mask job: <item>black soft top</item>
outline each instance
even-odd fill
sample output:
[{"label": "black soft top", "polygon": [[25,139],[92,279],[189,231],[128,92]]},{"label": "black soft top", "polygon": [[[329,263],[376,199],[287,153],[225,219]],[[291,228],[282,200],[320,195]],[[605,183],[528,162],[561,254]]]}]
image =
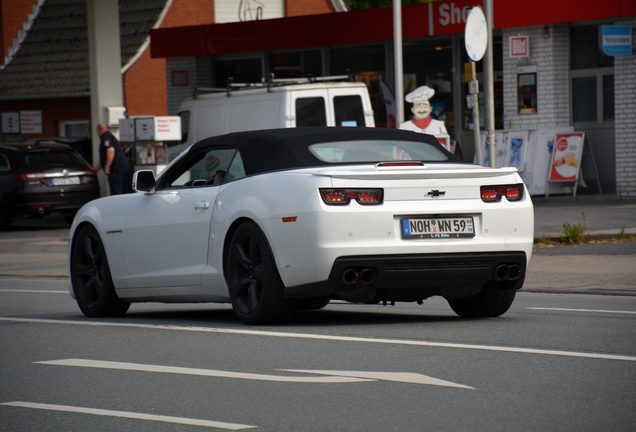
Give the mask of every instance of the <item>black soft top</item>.
[{"label": "black soft top", "polygon": [[239,132],[207,138],[196,143],[191,147],[190,152],[197,152],[204,149],[208,150],[214,147],[223,148],[236,148],[241,155],[246,172],[250,174],[297,168],[333,165],[318,158],[308,149],[314,144],[327,142],[377,140],[420,142],[434,146],[444,152],[448,159],[444,163],[466,163],[462,159],[445,150],[434,136],[410,131],[360,127],[301,127]]}]

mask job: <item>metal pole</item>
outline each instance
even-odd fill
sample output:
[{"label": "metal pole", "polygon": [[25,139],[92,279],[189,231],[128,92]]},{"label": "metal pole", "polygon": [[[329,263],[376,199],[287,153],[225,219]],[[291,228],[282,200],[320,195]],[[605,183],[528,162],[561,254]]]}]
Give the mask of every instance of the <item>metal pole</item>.
[{"label": "metal pole", "polygon": [[485,14],[488,32],[488,42],[484,62],[484,94],[486,113],[486,127],[488,140],[489,167],[496,167],[495,126],[494,101],[494,78],[493,55],[493,39],[492,35],[493,27],[493,0],[484,0]]},{"label": "metal pole", "polygon": [[470,75],[472,79],[469,83],[469,92],[472,96],[473,107],[472,111],[473,115],[473,121],[474,141],[478,164],[482,165],[483,161],[481,137],[480,124],[479,101],[479,84],[477,79],[476,66],[476,62],[472,62],[469,64],[470,70]]},{"label": "metal pole", "polygon": [[404,122],[404,101],[403,70],[402,43],[401,3],[401,0],[393,0],[394,39],[394,64],[395,86],[396,123],[396,128],[400,123]]}]

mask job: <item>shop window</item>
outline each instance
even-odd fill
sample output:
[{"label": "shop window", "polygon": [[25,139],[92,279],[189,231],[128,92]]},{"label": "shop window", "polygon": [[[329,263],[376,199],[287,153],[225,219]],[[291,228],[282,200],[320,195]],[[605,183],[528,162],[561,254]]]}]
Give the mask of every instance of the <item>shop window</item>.
[{"label": "shop window", "polygon": [[575,27],[570,28],[570,52],[571,74],[572,119],[573,123],[584,123],[591,124],[614,120],[614,58],[602,53],[599,47],[599,25]]},{"label": "shop window", "polygon": [[604,55],[599,48],[599,26],[583,26],[581,27],[572,27],[570,30],[570,44],[571,66],[571,70],[578,70],[608,67],[613,67],[614,60],[613,57]]},{"label": "shop window", "polygon": [[321,51],[307,51],[305,52],[297,52],[273,53],[269,55],[269,64],[270,72],[274,74],[274,78],[279,79],[308,77],[310,76],[319,77],[323,75]]},{"label": "shop window", "polygon": [[330,67],[328,75],[338,75],[353,74],[356,80],[362,82],[366,82],[369,90],[376,125],[381,126],[387,124],[386,108],[384,103],[384,99],[380,90],[380,81],[382,78],[382,71],[386,71],[385,57],[386,53],[384,45],[373,45],[369,46],[362,46],[347,48],[334,48],[329,51],[329,61]]},{"label": "shop window", "polygon": [[247,59],[223,60],[215,61],[214,65],[215,87],[226,87],[230,80],[235,83],[252,83],[261,82],[262,78],[262,62],[260,58],[250,58]]},{"label": "shop window", "polygon": [[525,73],[517,75],[518,83],[518,114],[532,114],[537,112],[537,73]]},{"label": "shop window", "polygon": [[597,117],[596,110],[597,110],[596,85],[597,78],[593,76],[591,77],[572,78],[573,116],[574,122],[589,122],[596,121]]},{"label": "shop window", "polygon": [[602,77],[603,83],[603,120],[607,121],[610,120],[614,121],[614,109],[615,105],[614,86],[614,75],[605,75]]},{"label": "shop window", "polygon": [[59,136],[67,138],[86,138],[91,136],[90,129],[90,124],[88,120],[81,120],[77,121],[61,121],[59,124]]}]

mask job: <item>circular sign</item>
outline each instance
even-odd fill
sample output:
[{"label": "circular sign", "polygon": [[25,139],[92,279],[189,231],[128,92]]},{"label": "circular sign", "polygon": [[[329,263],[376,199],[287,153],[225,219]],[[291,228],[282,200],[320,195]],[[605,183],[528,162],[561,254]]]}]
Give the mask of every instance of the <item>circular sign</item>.
[{"label": "circular sign", "polygon": [[488,29],[485,16],[481,8],[477,6],[471,9],[466,22],[465,33],[465,44],[467,53],[472,61],[478,61],[482,59],[486,50],[488,42]]}]

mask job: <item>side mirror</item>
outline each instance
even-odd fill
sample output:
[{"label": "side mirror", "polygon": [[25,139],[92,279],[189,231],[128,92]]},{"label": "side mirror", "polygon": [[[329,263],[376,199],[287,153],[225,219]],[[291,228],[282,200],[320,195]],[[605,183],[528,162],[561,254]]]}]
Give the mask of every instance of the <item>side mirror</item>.
[{"label": "side mirror", "polygon": [[141,170],[134,173],[133,178],[132,185],[132,189],[137,192],[141,192],[152,193],[156,185],[155,173],[151,170]]}]

